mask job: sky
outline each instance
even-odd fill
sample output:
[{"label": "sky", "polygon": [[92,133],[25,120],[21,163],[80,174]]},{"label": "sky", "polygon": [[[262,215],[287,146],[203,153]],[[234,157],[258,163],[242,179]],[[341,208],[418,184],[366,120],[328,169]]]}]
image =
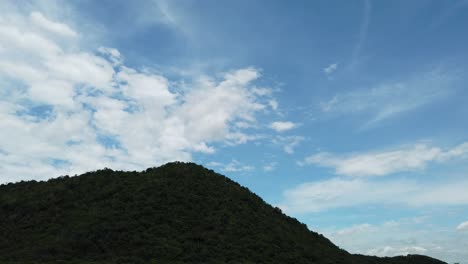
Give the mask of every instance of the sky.
[{"label": "sky", "polygon": [[261,196],[264,200],[303,222],[311,229],[321,233],[349,252],[383,256],[407,254],[424,254],[450,262],[468,263],[468,74],[468,1],[421,1],[291,1],[139,0],[15,1],[0,1],[0,183],[46,179],[63,175],[74,175],[106,167],[118,170],[141,170],[173,161],[193,161],[228,176]]}]

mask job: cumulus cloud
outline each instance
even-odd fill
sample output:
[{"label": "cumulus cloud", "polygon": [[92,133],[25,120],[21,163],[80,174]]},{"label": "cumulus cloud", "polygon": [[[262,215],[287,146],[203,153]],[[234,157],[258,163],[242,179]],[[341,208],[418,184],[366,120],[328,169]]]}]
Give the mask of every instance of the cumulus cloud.
[{"label": "cumulus cloud", "polygon": [[297,127],[297,124],[289,121],[274,121],[276,122],[272,122],[269,127],[277,132],[282,132],[287,131],[293,129]]},{"label": "cumulus cloud", "polygon": [[[73,174],[105,167],[133,170],[158,165],[171,160],[190,160],[194,152],[210,154],[216,152],[216,144],[233,145],[245,143],[260,138],[251,132],[256,126],[258,113],[263,112],[273,99],[264,87],[261,93],[254,84],[261,76],[260,71],[252,67],[237,69],[219,74],[214,77],[202,75],[187,83],[187,89],[179,91],[170,86],[176,81],[147,68],[142,70],[126,66],[122,56],[116,48],[101,47],[94,51],[81,49],[75,37],[78,33],[64,23],[53,21],[39,12],[33,12],[28,15],[19,15],[12,19],[4,18],[0,27],[0,79],[3,87],[0,93],[0,135],[0,182],[15,181],[21,179],[43,179],[64,174]],[[233,162],[225,171],[247,170],[252,168]],[[53,35],[67,36],[58,42]]]},{"label": "cumulus cloud", "polygon": [[381,176],[399,172],[410,171],[422,169],[430,162],[442,162],[457,158],[465,158],[468,154],[468,141],[453,148],[445,150],[437,147],[431,147],[424,144],[417,144],[413,146],[405,147],[396,150],[353,154],[347,155],[336,155],[324,152],[312,155],[299,162],[300,166],[310,164],[325,167],[335,168],[335,174],[350,176]]}]

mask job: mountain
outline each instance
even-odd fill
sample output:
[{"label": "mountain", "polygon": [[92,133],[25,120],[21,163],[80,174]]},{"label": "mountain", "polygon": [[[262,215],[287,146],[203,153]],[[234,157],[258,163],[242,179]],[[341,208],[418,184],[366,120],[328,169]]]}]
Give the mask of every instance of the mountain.
[{"label": "mountain", "polygon": [[141,172],[124,172],[105,169],[73,177],[66,176],[43,182],[30,181],[0,185],[0,263],[30,264],[61,263],[65,264],[150,263],[281,263],[378,264],[439,264],[443,262],[424,256],[410,255],[405,257],[381,258],[350,254],[336,246],[322,235],[311,231],[303,224],[264,202],[260,197],[226,177],[192,163],[175,162]]}]

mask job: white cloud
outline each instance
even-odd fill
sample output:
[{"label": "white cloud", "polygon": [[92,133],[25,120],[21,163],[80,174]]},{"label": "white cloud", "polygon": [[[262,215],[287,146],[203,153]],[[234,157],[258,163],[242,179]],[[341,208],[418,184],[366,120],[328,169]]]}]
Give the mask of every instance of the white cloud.
[{"label": "white cloud", "polygon": [[252,89],[252,92],[258,95],[263,96],[270,95],[272,94],[272,90],[269,88],[260,88],[256,87]]},{"label": "white cloud", "polygon": [[283,150],[288,154],[293,154],[295,150],[294,150],[299,144],[301,142],[305,140],[305,138],[301,136],[278,136],[272,139],[273,144],[282,146]]},{"label": "white cloud", "polygon": [[120,53],[117,49],[113,48],[105,47],[99,47],[98,51],[102,54],[105,55],[109,56],[109,57],[113,64],[115,66],[119,65],[123,63],[123,61],[122,57]]},{"label": "white cloud", "polygon": [[338,115],[361,114],[366,116],[369,120],[364,126],[364,128],[402,113],[410,111],[429,104],[446,96],[453,91],[453,85],[458,78],[456,74],[445,72],[439,69],[417,74],[405,80],[385,82],[366,89],[355,89],[349,92],[345,92],[335,95],[329,100],[320,103],[320,108],[324,113]]},{"label": "white cloud", "polygon": [[[261,138],[251,132],[257,125],[257,114],[264,111],[273,99],[267,88],[260,91],[253,83],[261,76],[258,69],[251,67],[229,71],[215,77],[201,76],[194,82],[186,83],[187,89],[179,91],[171,87],[174,81],[149,69],[141,70],[126,66],[119,51],[112,48],[100,47],[96,53],[81,49],[77,38],[63,38],[58,41],[48,32],[71,36],[74,31],[67,24],[52,22],[39,12],[26,15],[17,14],[14,19],[3,18],[0,28],[0,79],[4,88],[0,92],[0,173],[0,182],[15,181],[21,179],[44,179],[65,174],[73,174],[105,167],[130,170],[141,169],[174,160],[191,160],[192,153],[197,152],[210,154],[216,151],[215,144],[219,143],[227,146],[249,142]],[[224,167],[225,171],[245,171],[254,168],[234,161]],[[31,27],[34,22],[38,27]]]},{"label": "white cloud", "polygon": [[109,91],[114,82],[113,77],[114,71],[111,64],[103,58],[86,52],[81,52],[79,53],[73,53],[61,54],[57,56],[45,58],[44,63],[45,69],[48,73],[50,77],[64,80],[76,84],[83,84],[95,87],[99,89]]},{"label": "white cloud", "polygon": [[467,221],[460,223],[457,227],[456,229],[459,231],[464,231],[468,230],[468,221]]},{"label": "white cloud", "polygon": [[219,162],[211,161],[212,162],[208,162],[206,165],[210,167],[219,167],[223,165],[223,164]]},{"label": "white cloud", "polygon": [[[264,136],[263,135],[253,134],[249,134],[241,132],[232,132],[227,134],[226,134],[224,143],[229,146],[244,144],[251,141],[255,141],[264,138]],[[248,128],[252,126],[247,126],[249,127],[245,127],[243,128]]]},{"label": "white cloud", "polygon": [[33,23],[44,29],[54,33],[68,37],[76,37],[77,33],[68,26],[68,25],[61,23],[51,21],[45,17],[42,13],[38,12],[33,12],[30,14],[30,18]]},{"label": "white cloud", "polygon": [[334,64],[331,64],[325,68],[323,70],[325,74],[329,75],[335,71],[337,70],[338,66],[338,64],[336,63],[332,63]]},{"label": "white cloud", "polygon": [[357,233],[360,233],[364,231],[370,230],[372,227],[373,226],[367,223],[365,223],[363,224],[355,225],[347,228],[341,229],[336,231],[336,235],[341,236],[345,235],[349,235]]},{"label": "white cloud", "polygon": [[380,257],[387,256],[401,256],[401,255],[405,256],[409,254],[417,254],[421,255],[426,254],[428,250],[426,248],[419,246],[406,246],[400,247],[385,246],[381,247],[373,248],[367,251],[368,256],[369,255],[382,256]]},{"label": "white cloud", "polygon": [[340,175],[355,176],[381,176],[400,172],[417,170],[425,168],[429,162],[441,162],[456,158],[465,158],[468,154],[468,141],[451,149],[445,150],[435,147],[430,147],[424,144],[418,144],[413,146],[400,148],[396,150],[377,152],[361,153],[346,155],[335,155],[324,152],[309,156],[299,163],[301,165],[311,164],[326,167],[334,168],[336,174]]},{"label": "white cloud", "polygon": [[340,208],[353,207],[367,205],[401,205],[418,207],[425,206],[468,205],[468,194],[465,190],[468,186],[468,181],[464,180],[460,181],[446,181],[442,183],[434,182],[422,182],[406,180],[387,180],[373,181],[362,179],[351,179],[334,178],[326,180],[304,183],[284,192],[284,199],[280,206],[285,211],[289,213],[297,213],[316,212],[332,208]]},{"label": "white cloud", "polygon": [[251,171],[255,169],[255,167],[253,166],[244,164],[236,160],[232,160],[231,162],[224,164],[225,163],[215,162],[210,162],[206,165],[213,167],[219,168],[221,171],[226,172],[242,172]]},{"label": "white cloud", "polygon": [[297,127],[297,124],[289,121],[275,121],[270,124],[269,127],[277,132],[282,132],[287,131],[293,129]]},{"label": "white cloud", "polygon": [[437,214],[396,219],[386,220],[380,223],[361,223],[339,228],[332,226],[325,227],[318,230],[322,233],[334,243],[340,247],[345,249],[351,253],[381,256],[381,257],[414,254],[428,255],[451,263],[466,259],[467,255],[466,248],[468,241],[468,237],[461,237],[456,235],[455,232],[448,231],[445,226],[437,223],[440,216]]},{"label": "white cloud", "polygon": [[273,110],[277,110],[278,108],[278,102],[275,100],[273,99],[268,102],[268,103]]},{"label": "white cloud", "polygon": [[6,51],[11,51],[11,49],[15,49],[15,54],[20,53],[17,51],[21,50],[25,54],[36,57],[52,56],[58,54],[62,52],[61,48],[54,42],[35,32],[27,31],[20,31],[20,29],[12,25],[4,24],[0,25],[0,39],[2,39],[2,45],[4,49],[3,54],[4,56],[8,55]]},{"label": "white cloud", "polygon": [[250,171],[254,169],[254,167],[249,165],[245,165],[241,164],[235,160],[234,161],[226,165],[226,167],[222,168],[223,171],[228,172],[235,172]]},{"label": "white cloud", "polygon": [[263,170],[266,172],[270,172],[275,170],[277,165],[277,163],[276,162],[272,162],[263,166]]}]

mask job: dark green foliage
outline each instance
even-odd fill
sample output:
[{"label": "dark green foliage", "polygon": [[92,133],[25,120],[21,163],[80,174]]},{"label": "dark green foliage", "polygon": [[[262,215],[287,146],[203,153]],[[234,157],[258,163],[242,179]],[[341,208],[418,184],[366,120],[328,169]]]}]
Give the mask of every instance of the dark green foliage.
[{"label": "dark green foliage", "polygon": [[305,225],[285,215],[277,208],[273,208],[247,189],[225,177],[195,164],[177,162],[139,172],[124,172],[105,169],[73,177],[62,177],[44,182],[22,182],[0,186],[0,263],[60,263],[67,264],[146,263],[150,264],[163,263],[333,263],[435,264],[443,262],[421,256],[413,256],[393,258],[381,258],[352,255],[338,248],[322,235],[309,231]]}]

